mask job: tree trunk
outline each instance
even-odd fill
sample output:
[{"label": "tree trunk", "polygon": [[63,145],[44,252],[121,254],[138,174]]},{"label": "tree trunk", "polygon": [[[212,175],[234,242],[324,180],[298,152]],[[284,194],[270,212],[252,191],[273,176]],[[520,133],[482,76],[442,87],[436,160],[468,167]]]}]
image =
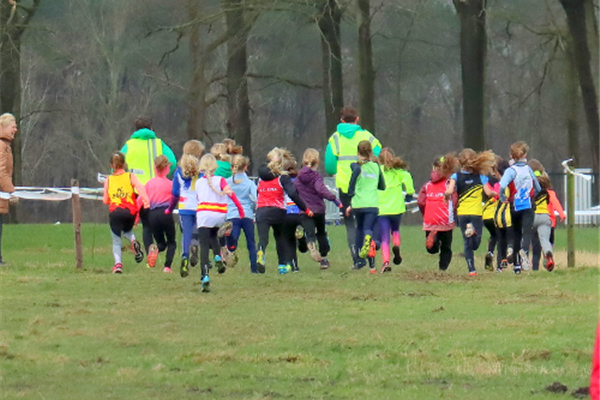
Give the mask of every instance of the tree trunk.
[{"label": "tree trunk", "polygon": [[463,145],[478,151],[485,150],[484,109],[485,64],[487,44],[485,0],[454,0],[454,4],[460,19],[461,30],[460,37],[463,95]]},{"label": "tree trunk", "polygon": [[326,124],[326,138],[328,138],[336,129],[339,122],[341,109],[343,108],[343,81],[340,27],[342,13],[336,0],[324,0],[319,11],[318,24],[321,34],[321,39],[323,66],[323,85],[324,101]]},{"label": "tree trunk", "polygon": [[[0,113],[9,112],[15,116],[17,122],[21,123],[21,37],[39,7],[40,0],[34,0],[32,6],[22,12],[18,9],[16,1],[13,5],[9,1],[4,0],[0,2]],[[22,185],[22,151],[21,133],[17,133],[12,143],[13,159],[14,166],[13,173],[13,183],[17,186]],[[15,207],[11,207],[11,222],[17,222]]]},{"label": "tree trunk", "polygon": [[227,95],[228,113],[227,128],[235,141],[243,147],[246,154],[251,155],[252,149],[250,111],[247,77],[247,45],[250,26],[245,20],[245,14],[242,0],[223,0],[225,10],[228,36],[227,47],[228,56],[227,63]]},{"label": "tree trunk", "polygon": [[593,167],[595,171],[598,171],[600,139],[600,128],[597,97],[590,61],[590,52],[588,46],[584,0],[560,0],[561,3],[566,13],[569,30],[573,43],[573,51],[575,66],[577,70],[582,98],[585,112],[588,131],[592,153]]},{"label": "tree trunk", "polygon": [[359,22],[358,37],[358,50],[359,84],[360,114],[361,127],[366,129],[375,135],[375,73],[373,65],[372,46],[370,27],[371,18],[370,11],[370,0],[358,0],[358,18]]},{"label": "tree trunk", "polygon": [[[198,139],[205,141],[205,126],[204,128],[206,109],[206,104],[205,100],[207,83],[205,77],[205,58],[203,54],[201,45],[200,24],[193,24],[189,32],[190,60],[193,68],[192,72],[191,83],[187,104],[188,108],[187,125],[187,140]],[[193,22],[199,19],[199,6],[197,1],[193,0],[188,0],[188,15]]]}]

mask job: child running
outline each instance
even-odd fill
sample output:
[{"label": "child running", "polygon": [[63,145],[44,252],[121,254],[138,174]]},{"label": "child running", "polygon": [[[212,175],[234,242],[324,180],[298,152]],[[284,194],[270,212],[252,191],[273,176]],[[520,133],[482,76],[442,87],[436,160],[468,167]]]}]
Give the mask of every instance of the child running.
[{"label": "child running", "polygon": [[[510,148],[510,153],[514,164],[507,169],[500,180],[500,199],[503,203],[509,201],[511,204],[511,216],[513,231],[513,246],[514,252],[513,263],[513,273],[520,274],[523,269],[528,270],[530,265],[529,254],[529,249],[533,233],[534,216],[535,216],[533,199],[541,190],[540,185],[533,171],[527,164],[527,155],[530,147],[524,141],[519,141],[512,144]],[[509,187],[510,197],[506,198],[505,189]]]},{"label": "child running", "polygon": [[[360,248],[359,257],[364,258],[369,257],[369,271],[372,275],[377,272],[373,261],[375,254],[375,244],[372,240],[375,222],[379,211],[379,202],[377,190],[385,190],[386,188],[384,179],[379,166],[373,159],[373,153],[371,143],[366,140],[359,142],[357,147],[357,151],[359,159],[357,163],[352,163],[351,166],[352,173],[348,191],[348,195],[351,199],[351,204],[346,211],[347,216],[351,211],[356,216],[356,248]],[[359,268],[363,265],[352,267]]]},{"label": "child running", "polygon": [[326,210],[324,199],[334,202],[338,207],[342,207],[341,202],[337,199],[336,195],[327,188],[321,175],[318,171],[320,154],[315,148],[308,148],[303,155],[303,167],[299,172],[294,184],[301,198],[314,213],[312,218],[302,213],[302,225],[308,249],[313,260],[320,263],[320,269],[326,269],[330,267],[330,263],[327,257],[330,250],[330,246],[326,228]]},{"label": "child running", "polygon": [[[487,250],[485,257],[485,270],[493,271],[493,265],[494,251],[498,242],[497,228],[494,223],[494,215],[497,208],[498,200],[498,196],[485,196],[485,201],[483,207],[482,217],[484,226],[490,234],[488,241]],[[497,193],[499,189],[499,180],[502,176],[498,174],[497,165],[504,160],[496,154],[495,161],[488,179],[487,185],[489,190]]]},{"label": "child running", "polygon": [[439,253],[439,271],[447,270],[452,258],[452,242],[453,236],[452,232],[455,226],[455,210],[457,202],[457,194],[453,191],[448,199],[446,197],[446,191],[449,185],[448,179],[455,173],[459,166],[458,161],[454,154],[447,154],[434,160],[429,182],[422,186],[419,193],[417,203],[423,217],[423,227],[426,237],[426,249],[428,253],[433,254]]},{"label": "child running", "polygon": [[[299,268],[297,254],[297,248],[300,247],[300,243],[304,241],[304,246],[307,250],[305,238],[297,238],[296,231],[301,228],[302,220],[300,209],[292,199],[286,193],[285,197],[286,211],[282,227],[282,241],[284,252],[283,263],[279,263],[278,271],[281,275],[290,272],[299,272]],[[293,182],[297,179],[298,172],[296,159],[287,157],[281,165]]]},{"label": "child running", "polygon": [[[400,250],[401,241],[400,234],[400,227],[402,216],[406,210],[405,201],[412,201],[412,198],[415,193],[413,181],[411,174],[407,170],[408,164],[399,157],[397,157],[392,149],[387,147],[382,149],[379,155],[379,162],[381,166],[381,172],[384,178],[386,190],[378,192],[379,200],[379,213],[376,224],[375,230],[376,242],[381,243],[382,258],[383,260],[382,273],[391,271],[390,262],[390,231],[393,245],[392,249],[394,256],[393,261],[395,265],[399,265],[402,261]],[[405,198],[404,191],[407,193]]]},{"label": "child running", "polygon": [[166,156],[160,154],[155,161],[155,170],[156,176],[148,181],[145,186],[146,192],[148,196],[150,204],[148,218],[153,237],[157,244],[150,245],[150,250],[147,256],[148,266],[152,268],[156,265],[158,254],[166,250],[166,255],[163,272],[168,273],[172,272],[171,267],[176,249],[176,242],[175,225],[172,215],[168,210],[172,194],[172,181],[165,176],[169,173],[171,164]]},{"label": "child running", "polygon": [[528,164],[532,169],[537,178],[542,190],[535,196],[535,213],[533,226],[532,247],[532,270],[536,271],[539,270],[539,264],[542,253],[546,259],[545,267],[550,273],[554,268],[552,229],[552,221],[550,217],[550,199],[549,190],[551,190],[551,182],[542,164],[537,159],[531,159]]},{"label": "child running", "polygon": [[183,147],[183,153],[178,166],[174,174],[171,202],[167,212],[172,212],[177,206],[180,220],[180,225],[182,232],[182,248],[181,253],[180,276],[184,278],[189,275],[189,265],[193,266],[197,265],[199,252],[198,235],[196,225],[197,195],[196,197],[195,186],[196,182],[199,177],[199,160],[205,148],[203,143],[197,140],[190,140],[185,143]]},{"label": "child running", "polygon": [[131,242],[131,248],[135,255],[135,260],[138,264],[143,261],[144,255],[140,244],[136,239],[133,228],[139,211],[136,200],[138,194],[142,199],[143,207],[149,208],[149,200],[143,185],[139,180],[134,173],[125,172],[125,157],[123,153],[116,152],[111,156],[110,165],[114,172],[105,180],[104,184],[103,203],[109,205],[109,223],[111,231],[112,241],[112,247],[115,263],[112,272],[118,274],[123,273],[123,267],[121,255],[122,249],[122,235]]},{"label": "child running", "polygon": [[197,180],[195,189],[198,200],[198,205],[196,219],[197,226],[199,230],[201,273],[202,292],[210,291],[209,264],[209,250],[212,249],[214,257],[215,265],[219,274],[225,273],[226,268],[221,253],[221,247],[218,241],[217,232],[220,226],[225,222],[227,214],[227,196],[233,201],[238,210],[240,218],[245,218],[244,210],[235,194],[228,185],[225,178],[213,175],[217,168],[217,161],[212,154],[206,154],[200,160],[200,170],[203,176]]},{"label": "child running", "polygon": [[254,210],[256,205],[257,193],[257,186],[247,175],[249,163],[249,159],[241,155],[234,155],[232,161],[232,176],[226,181],[237,197],[244,210],[245,217],[241,218],[238,210],[232,200],[228,198],[227,220],[232,223],[232,230],[230,235],[226,237],[227,249],[226,262],[228,266],[234,266],[238,261],[236,252],[239,238],[242,231],[245,235],[250,262],[250,269],[252,273],[258,273],[257,266],[257,253],[255,241]]},{"label": "child running", "polygon": [[495,154],[490,150],[478,153],[467,147],[459,153],[458,158],[461,168],[460,172],[453,174],[450,178],[448,188],[445,193],[447,197],[456,191],[458,196],[457,221],[463,235],[465,260],[467,264],[469,276],[477,276],[475,265],[474,253],[480,246],[482,235],[483,221],[482,217],[483,211],[482,203],[484,194],[491,197],[497,194],[489,188],[487,175],[490,173],[495,162]]},{"label": "child running", "polygon": [[285,265],[285,249],[282,234],[283,223],[286,213],[286,206],[285,193],[303,211],[309,216],[313,215],[312,211],[308,209],[297,193],[294,185],[284,166],[285,161],[293,158],[290,152],[284,149],[276,147],[267,154],[268,163],[261,166],[258,171],[259,177],[256,220],[259,238],[257,257],[257,269],[259,273],[265,273],[266,251],[269,241],[269,230],[272,226],[276,245],[279,265]]},{"label": "child running", "polygon": [[[510,208],[510,204],[499,201],[496,201],[496,204],[493,216],[493,222],[496,229],[497,245],[497,260],[496,271],[501,272],[508,268],[509,260],[513,258],[513,243],[512,222]],[[509,162],[505,160],[502,160],[498,162],[496,169],[498,178],[502,177],[506,169],[510,167]],[[500,193],[500,186],[499,182],[494,185],[493,189],[499,193]],[[505,196],[509,197],[509,189],[505,188]]]}]

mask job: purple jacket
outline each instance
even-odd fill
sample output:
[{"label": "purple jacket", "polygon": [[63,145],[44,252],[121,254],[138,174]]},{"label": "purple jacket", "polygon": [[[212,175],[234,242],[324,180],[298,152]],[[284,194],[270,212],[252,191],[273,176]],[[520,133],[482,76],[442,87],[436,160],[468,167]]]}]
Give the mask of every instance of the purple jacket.
[{"label": "purple jacket", "polygon": [[326,210],[325,208],[324,199],[336,202],[339,205],[336,195],[329,190],[324,183],[323,177],[317,172],[306,166],[304,166],[299,172],[297,178],[294,180],[294,184],[299,195],[309,209],[316,214],[325,214]]}]

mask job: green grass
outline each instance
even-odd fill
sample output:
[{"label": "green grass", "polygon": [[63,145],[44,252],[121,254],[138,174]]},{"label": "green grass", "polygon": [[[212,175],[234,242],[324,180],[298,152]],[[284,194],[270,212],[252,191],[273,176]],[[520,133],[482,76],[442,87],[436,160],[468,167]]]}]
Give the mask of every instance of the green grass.
[{"label": "green grass", "polygon": [[[558,254],[564,248],[565,230],[557,231],[558,267],[553,273],[488,273],[482,269],[483,249],[478,252],[479,277],[468,279],[464,259],[455,257],[447,274],[437,272],[437,257],[425,254],[423,233],[416,227],[402,227],[404,263],[390,274],[370,276],[366,271],[350,271],[343,227],[331,227],[333,268],[322,272],[305,254],[300,257],[300,274],[276,275],[276,265],[267,264],[267,275],[252,275],[244,261],[222,276],[212,273],[213,292],[200,294],[198,268],[187,279],[133,263],[133,254],[124,254],[124,275],[111,275],[112,258],[108,225],[83,225],[84,271],[76,272],[71,225],[9,225],[4,227],[4,257],[11,265],[0,268],[0,398],[5,399],[377,399],[567,399],[571,396],[548,393],[544,388],[557,380],[568,386],[569,392],[588,384],[594,333],[598,318],[598,229],[578,229],[578,266],[568,270]],[[461,252],[462,240],[455,234],[455,253]],[[267,263],[274,259],[274,244],[270,244]]]}]

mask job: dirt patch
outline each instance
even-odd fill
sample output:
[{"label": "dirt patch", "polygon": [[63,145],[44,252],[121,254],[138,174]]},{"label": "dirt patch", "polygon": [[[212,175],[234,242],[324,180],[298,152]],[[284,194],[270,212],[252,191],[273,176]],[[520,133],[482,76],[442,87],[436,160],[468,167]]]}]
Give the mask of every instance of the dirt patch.
[{"label": "dirt patch", "polygon": [[568,391],[568,387],[561,383],[557,381],[555,382],[545,388],[546,391],[553,393],[565,393]]},{"label": "dirt patch", "polygon": [[578,399],[588,399],[590,395],[589,388],[587,387],[580,387],[571,393],[572,396]]}]

